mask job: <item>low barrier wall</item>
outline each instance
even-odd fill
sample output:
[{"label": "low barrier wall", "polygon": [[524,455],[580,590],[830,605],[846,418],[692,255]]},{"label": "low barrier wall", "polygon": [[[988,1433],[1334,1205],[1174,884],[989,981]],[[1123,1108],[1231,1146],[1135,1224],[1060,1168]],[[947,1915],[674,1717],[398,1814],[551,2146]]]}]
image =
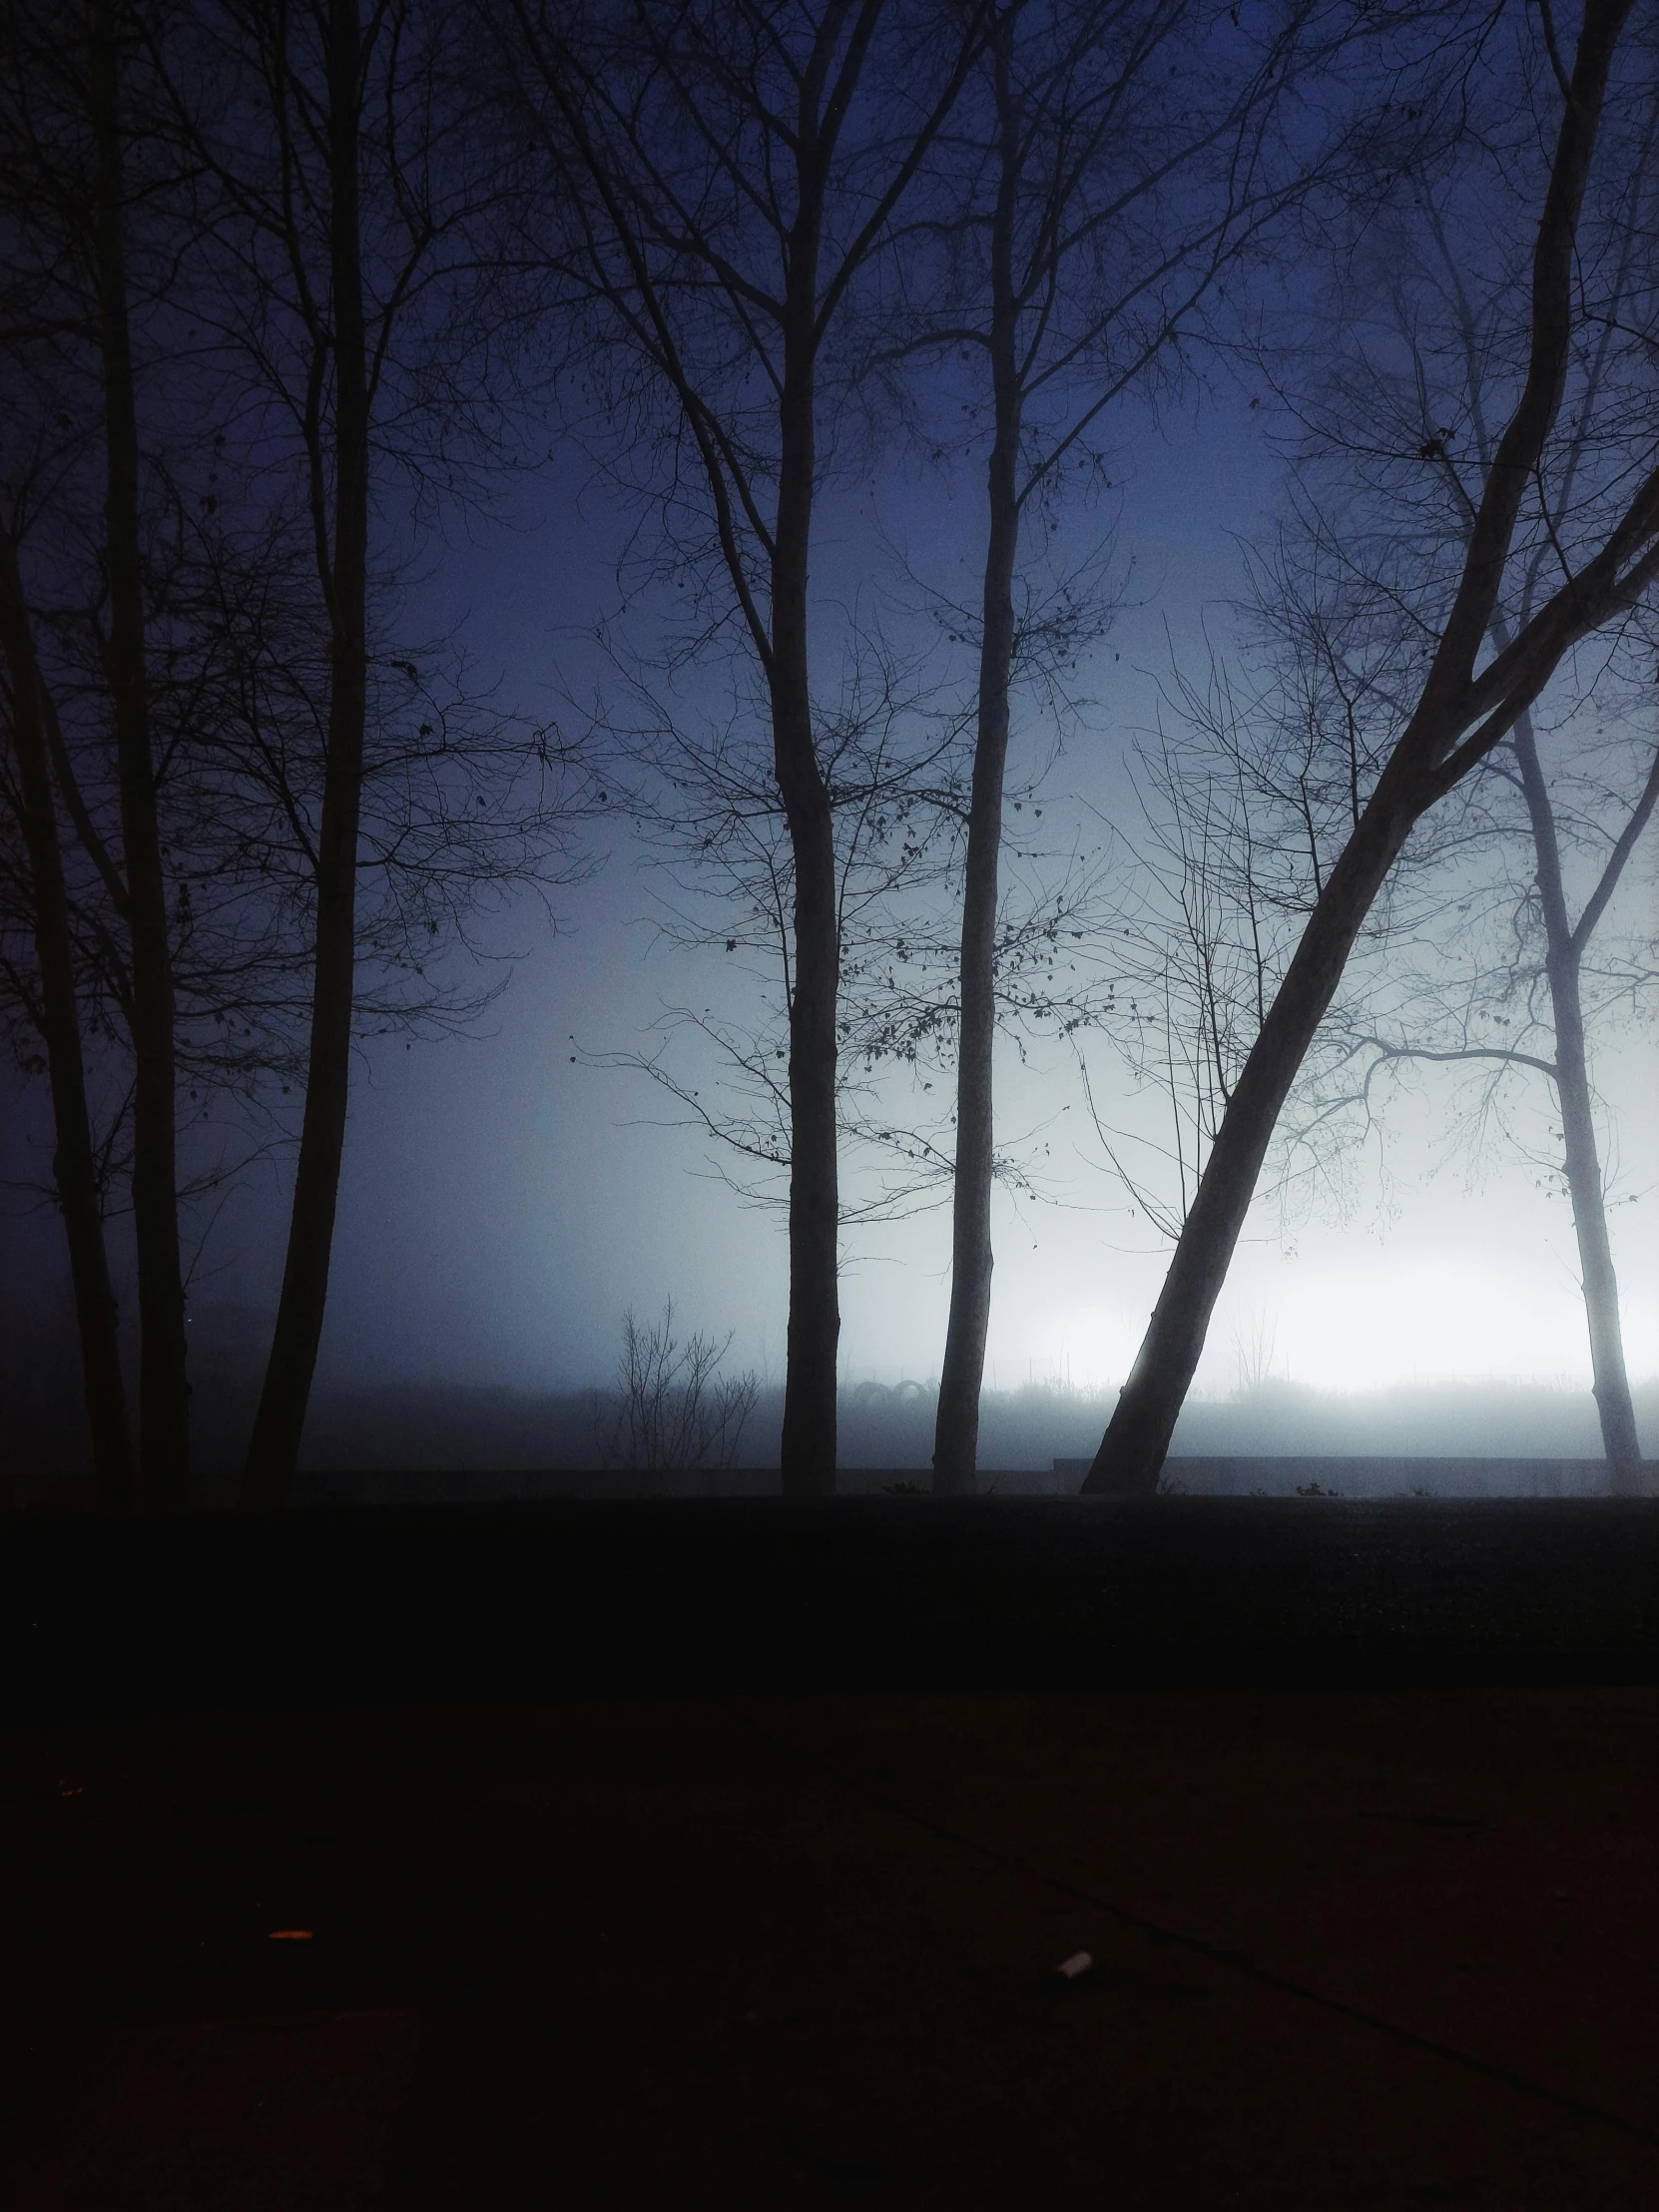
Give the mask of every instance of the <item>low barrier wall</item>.
[{"label": "low barrier wall", "polygon": [[[1607,1469],[1603,1459],[1475,1456],[1233,1455],[1217,1456],[1174,1455],[1166,1462],[1165,1487],[1170,1493],[1235,1497],[1325,1495],[1364,1499],[1416,1496],[1471,1499],[1486,1497],[1565,1498],[1607,1495]],[[427,1503],[659,1497],[776,1497],[782,1493],[778,1469],[735,1468],[615,1469],[327,1470],[303,1473],[297,1481],[296,1504]],[[1048,1468],[981,1469],[980,1495],[1015,1497],[1062,1496],[1078,1492],[1090,1461],[1059,1457]],[[925,1465],[891,1468],[841,1468],[837,1474],[837,1495],[904,1495],[928,1490],[931,1472]],[[1648,1492],[1659,1494],[1659,1462],[1647,1463]]]}]

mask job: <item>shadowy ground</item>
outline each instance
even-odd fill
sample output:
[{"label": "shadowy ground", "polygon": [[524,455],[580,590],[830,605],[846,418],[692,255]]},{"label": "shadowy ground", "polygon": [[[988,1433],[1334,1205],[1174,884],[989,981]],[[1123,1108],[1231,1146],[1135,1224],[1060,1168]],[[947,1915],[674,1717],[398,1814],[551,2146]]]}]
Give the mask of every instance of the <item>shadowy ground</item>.
[{"label": "shadowy ground", "polygon": [[823,1500],[683,1499],[314,1511],[268,1521],[230,1514],[0,1522],[0,1718],[131,1710],[748,1692],[1046,1688],[1146,1684],[1659,1683],[1659,1500],[1389,1501],[1176,1497],[1139,1500],[887,1497]]},{"label": "shadowy ground", "polygon": [[[1659,2013],[1651,1999],[1659,1921],[1659,1692],[1656,1688],[1348,1690],[1192,1688],[268,1710],[15,1722],[5,1727],[2,2135],[20,2212],[633,2205],[1096,2206],[1645,2211],[1659,2200]],[[1057,1988],[1049,1969],[1084,1948],[1095,1968]]]},{"label": "shadowy ground", "polygon": [[516,2207],[884,2205],[1618,2212],[1659,2205],[1659,1504],[887,1499],[805,1503],[720,1500],[12,1523],[0,1529],[0,2197],[21,2212],[509,2212]]}]

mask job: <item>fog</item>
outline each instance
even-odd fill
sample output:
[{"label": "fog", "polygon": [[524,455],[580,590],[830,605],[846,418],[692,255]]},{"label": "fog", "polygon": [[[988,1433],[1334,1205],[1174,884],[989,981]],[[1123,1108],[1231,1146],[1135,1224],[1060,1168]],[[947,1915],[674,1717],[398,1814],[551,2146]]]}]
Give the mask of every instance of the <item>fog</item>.
[{"label": "fog", "polygon": [[[615,829],[591,881],[557,895],[556,930],[534,902],[495,917],[489,943],[510,965],[510,986],[467,1039],[364,1044],[359,1054],[308,1464],[350,1451],[365,1463],[434,1463],[406,1413],[409,1390],[444,1390],[441,1457],[451,1464],[568,1464],[582,1455],[562,1414],[530,1448],[540,1417],[483,1392],[583,1393],[612,1380],[625,1310],[654,1315],[672,1298],[683,1325],[732,1339],[729,1363],[782,1382],[787,1268],[782,1210],[748,1204],[723,1181],[719,1151],[641,1075],[591,1064],[591,1055],[644,1048],[665,1008],[733,988],[729,967],[664,942],[662,870]],[[1520,1451],[1595,1452],[1594,1413],[1570,1209],[1533,1164],[1495,1140],[1468,1148],[1451,1085],[1426,1079],[1348,1166],[1343,1194],[1288,1214],[1264,1198],[1234,1265],[1176,1448]],[[1043,1196],[1016,1202],[998,1192],[984,1464],[1025,1467],[1086,1450],[1137,1344],[1169,1251],[1102,1159],[1067,1054],[1002,1054],[998,1116],[1010,1130],[1037,1129]],[[1080,685],[1088,703],[1049,776],[1049,818],[1078,839],[1135,824],[1126,760],[1159,716],[1159,688],[1240,586],[1239,534],[1264,529],[1280,481],[1268,442],[1237,398],[1138,422],[1117,495],[1126,602]],[[616,571],[592,552],[619,525],[569,459],[539,507],[520,514],[514,539],[453,547],[424,592],[516,699],[538,712],[580,694],[594,667],[582,628],[617,597]],[[1,1269],[11,1313],[11,1457],[43,1420],[62,1452],[77,1431],[67,1278],[56,1219],[15,1186],[49,1177],[50,1133],[41,1084],[13,1092]],[[936,1379],[948,1292],[948,1211],[941,1204],[902,1224],[847,1229],[842,1285],[841,1387]],[[1653,1114],[1659,1059],[1650,1028],[1613,1032],[1597,1051],[1631,1379],[1659,1379],[1659,1268]],[[196,1209],[191,1331],[206,1371],[231,1347],[251,1363],[276,1305],[289,1155],[281,1150]],[[912,486],[842,504],[829,560],[923,531]],[[848,1464],[923,1465],[929,1453],[920,1414],[876,1439],[852,1403],[842,1455]],[[236,1421],[199,1375],[204,1465],[234,1458]],[[1123,1067],[1104,1040],[1090,1050],[1098,1101],[1133,1110]],[[1228,1407],[1242,1382],[1282,1386],[1261,1405]],[[757,1415],[744,1456],[775,1450],[771,1416]],[[1024,738],[1033,759],[1049,741],[1035,717]],[[1631,892],[1653,907],[1651,858]],[[1049,1391],[1037,1418],[1021,1391]]]},{"label": "fog", "polygon": [[[302,1463],[574,1464],[589,1449],[555,1401],[611,1382],[626,1310],[654,1316],[672,1298],[683,1325],[732,1339],[729,1361],[774,1391],[784,1373],[786,1254],[783,1215],[732,1190],[718,1149],[645,1078],[594,1058],[649,1049],[664,1011],[745,990],[719,954],[679,950],[661,932],[670,887],[654,857],[615,826],[595,830],[591,880],[495,915],[485,940],[510,985],[468,1037],[440,1042],[366,1041],[358,1053],[315,1409]],[[1571,1210],[1536,1162],[1494,1136],[1471,1143],[1453,1084],[1426,1075],[1344,1164],[1340,1187],[1288,1210],[1263,1197],[1230,1275],[1175,1450],[1596,1451]],[[1131,749],[1156,729],[1172,669],[1197,666],[1243,580],[1243,547],[1269,529],[1283,479],[1264,417],[1230,386],[1216,396],[1130,416],[1110,501],[1070,519],[1060,564],[1104,527],[1118,565],[1120,611],[1078,678],[1079,705],[1045,783],[1050,849],[1104,852],[1114,831],[1136,832]],[[998,1061],[999,1123],[1032,1138],[1039,1196],[997,1195],[984,1465],[1032,1466],[1091,1450],[1160,1284],[1169,1246],[1125,1195],[1091,1130],[1069,1053],[1009,1046]],[[414,597],[413,622],[452,630],[524,713],[574,716],[602,678],[592,624],[622,601],[624,520],[567,451],[504,522],[445,547]],[[75,1461],[82,1448],[61,1229],[32,1193],[49,1180],[51,1141],[43,1084],[12,1085],[0,1271],[9,1315],[7,1459]],[[841,1296],[846,1464],[923,1465],[929,1453],[921,1412],[876,1435],[857,1414],[858,1385],[936,1380],[948,1297],[948,1207],[939,1203],[904,1223],[847,1228]],[[252,1364],[276,1306],[291,1149],[281,1143],[189,1220],[202,1464],[235,1460],[244,1397],[213,1382],[227,1343]],[[1629,1367],[1653,1452],[1659,1322],[1654,1115],[1659,1056],[1650,1026],[1611,1031],[1595,1045]],[[829,504],[821,580],[830,594],[878,558],[975,560],[972,477],[930,495],[899,475]],[[1129,1117],[1138,1109],[1122,1062],[1104,1037],[1088,1047],[1097,1105]],[[1656,911],[1651,849],[1638,855],[1626,896],[1636,916]],[[1015,735],[1027,768],[1052,751],[1055,731],[1034,712]],[[743,1455],[760,1463],[777,1447],[770,1396],[752,1424]],[[439,1449],[409,1393],[437,1392]],[[1235,1402],[1241,1382],[1277,1386],[1257,1403]],[[119,1219],[111,1240],[118,1278],[129,1265]]]}]

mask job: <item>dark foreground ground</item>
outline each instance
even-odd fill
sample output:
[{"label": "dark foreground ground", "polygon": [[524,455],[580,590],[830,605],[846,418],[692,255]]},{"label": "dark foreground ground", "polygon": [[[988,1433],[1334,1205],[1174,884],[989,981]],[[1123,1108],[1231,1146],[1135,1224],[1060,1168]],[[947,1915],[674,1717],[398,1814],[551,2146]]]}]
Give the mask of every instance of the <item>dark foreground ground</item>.
[{"label": "dark foreground ground", "polygon": [[[320,1516],[276,1526],[15,1524],[0,1537],[1,2153],[17,2207],[186,2208],[870,2205],[1616,2208],[1659,2204],[1659,1506],[1375,1506],[1172,1499],[1141,1507],[888,1499],[809,1509],[703,1504]],[[1084,1948],[1094,1969],[1057,1988],[1049,1969]]]}]

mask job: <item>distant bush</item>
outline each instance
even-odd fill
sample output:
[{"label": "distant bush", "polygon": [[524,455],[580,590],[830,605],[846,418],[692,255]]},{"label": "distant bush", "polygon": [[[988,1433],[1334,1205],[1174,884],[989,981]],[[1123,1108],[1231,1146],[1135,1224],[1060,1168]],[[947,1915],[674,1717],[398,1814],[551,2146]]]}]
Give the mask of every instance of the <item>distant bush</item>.
[{"label": "distant bush", "polygon": [[681,1343],[673,1332],[673,1300],[665,1302],[662,1322],[643,1328],[630,1307],[624,1318],[624,1347],[617,1378],[619,1403],[608,1417],[596,1399],[595,1430],[602,1463],[632,1468],[731,1467],[735,1462],[743,1430],[759,1396],[759,1380],[752,1371],[724,1379],[717,1374],[733,1340],[731,1333],[719,1343],[696,1332]]}]

